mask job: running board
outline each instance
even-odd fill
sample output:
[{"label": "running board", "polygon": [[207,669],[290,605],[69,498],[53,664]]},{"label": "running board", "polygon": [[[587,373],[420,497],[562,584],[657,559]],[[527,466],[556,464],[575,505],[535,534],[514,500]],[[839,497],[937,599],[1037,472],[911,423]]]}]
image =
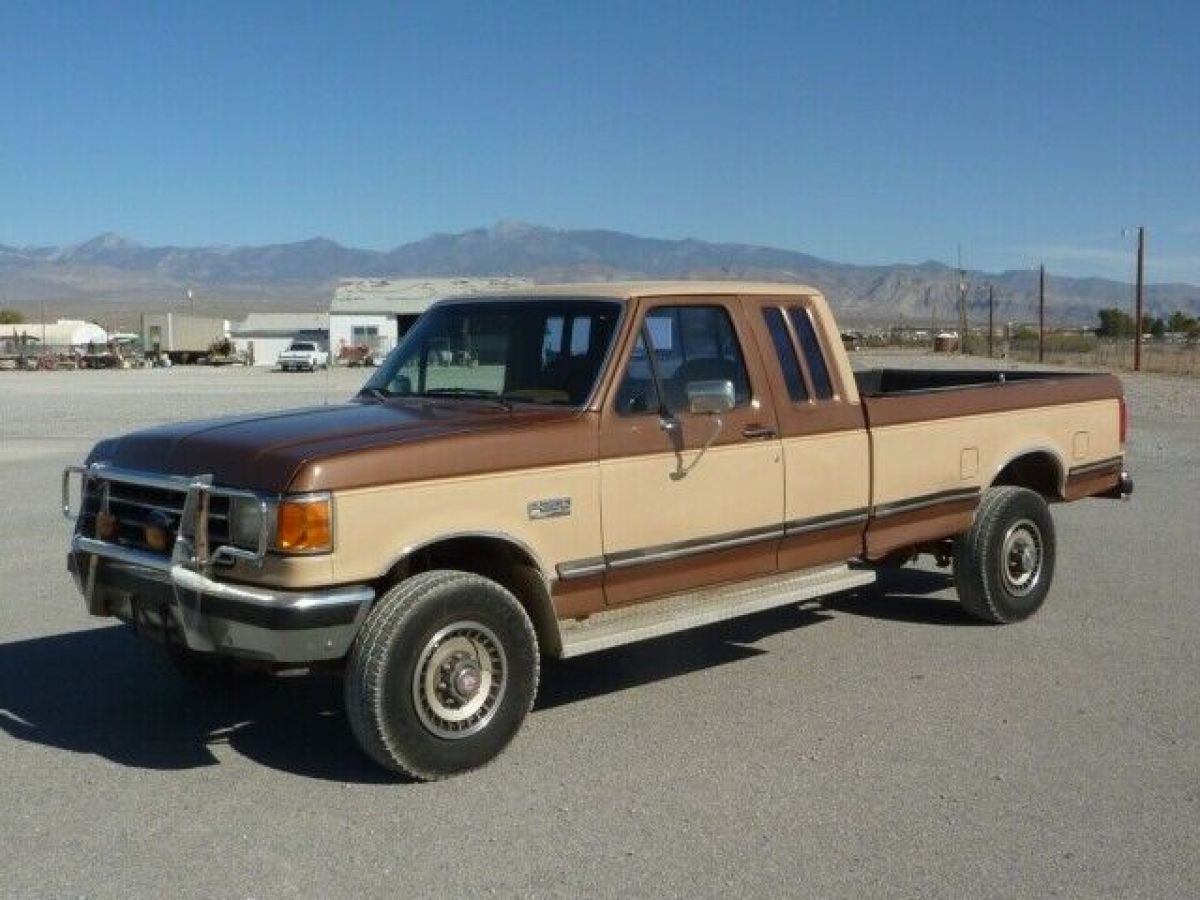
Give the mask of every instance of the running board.
[{"label": "running board", "polygon": [[669,596],[658,600],[603,611],[579,620],[566,620],[559,623],[562,643],[561,658],[570,658],[618,646],[674,633],[820,597],[874,583],[877,572],[838,565],[781,576],[771,576]]}]

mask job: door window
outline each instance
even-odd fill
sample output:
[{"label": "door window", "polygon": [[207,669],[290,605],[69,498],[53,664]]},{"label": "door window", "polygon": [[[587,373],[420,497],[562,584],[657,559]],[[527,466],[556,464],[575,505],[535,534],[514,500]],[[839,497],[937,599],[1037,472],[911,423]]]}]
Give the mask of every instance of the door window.
[{"label": "door window", "polygon": [[749,404],[751,397],[749,381],[740,346],[728,311],[721,306],[666,306],[651,309],[646,316],[617,394],[617,411],[625,415],[652,412],[681,413],[687,411],[687,384],[696,381],[726,380],[733,383],[736,407]]}]

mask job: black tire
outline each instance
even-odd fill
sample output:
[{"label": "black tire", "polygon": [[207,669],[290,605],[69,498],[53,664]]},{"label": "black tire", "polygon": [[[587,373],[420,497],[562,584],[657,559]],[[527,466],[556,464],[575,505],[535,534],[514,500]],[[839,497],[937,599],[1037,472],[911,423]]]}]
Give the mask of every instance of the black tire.
[{"label": "black tire", "polygon": [[971,528],[954,540],[953,561],[954,578],[961,606],[973,616],[989,623],[1002,624],[1020,621],[1033,615],[1043,604],[1052,583],[1056,556],[1056,543],[1053,520],[1045,500],[1036,492],[1020,487],[1003,486],[986,490]]},{"label": "black tire", "polygon": [[[539,673],[537,638],[526,611],[509,591],[492,580],[461,571],[437,570],[414,575],[392,588],[375,604],[351,650],[345,671],[344,696],[348,720],[356,739],[370,757],[389,770],[423,781],[436,780],[479,768],[498,756],[518,732],[535,699]],[[458,695],[459,675],[465,675],[467,685],[476,684],[476,692]],[[453,715],[465,715],[478,701],[482,703],[470,718],[452,722]],[[455,646],[461,648],[452,656],[441,656]]]}]

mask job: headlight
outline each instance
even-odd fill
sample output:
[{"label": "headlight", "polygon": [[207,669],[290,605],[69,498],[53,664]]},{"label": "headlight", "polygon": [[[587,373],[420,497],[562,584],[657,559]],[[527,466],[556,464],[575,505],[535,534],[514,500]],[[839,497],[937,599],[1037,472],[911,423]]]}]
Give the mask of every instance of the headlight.
[{"label": "headlight", "polygon": [[288,553],[319,553],[332,551],[332,505],[330,495],[322,493],[281,499],[277,505],[275,549]]},{"label": "headlight", "polygon": [[240,547],[251,549],[257,549],[264,519],[263,510],[264,504],[260,501],[248,498],[236,497],[231,500],[229,508],[229,532],[232,543]]}]

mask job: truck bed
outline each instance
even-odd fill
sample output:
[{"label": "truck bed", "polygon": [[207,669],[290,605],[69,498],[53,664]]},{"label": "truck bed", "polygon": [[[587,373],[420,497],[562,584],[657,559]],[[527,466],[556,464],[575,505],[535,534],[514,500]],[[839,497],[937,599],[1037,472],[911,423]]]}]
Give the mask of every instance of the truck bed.
[{"label": "truck bed", "polygon": [[968,388],[982,388],[1018,382],[1065,380],[1090,377],[1090,373],[1071,373],[1055,371],[1031,371],[1009,370],[1003,371],[969,370],[895,369],[882,368],[856,371],[854,375],[861,397],[872,397],[902,395]]},{"label": "truck bed", "polygon": [[[1022,456],[1033,457],[1022,465],[1040,473],[1036,480],[1045,494],[1069,500],[1106,490],[1120,477],[1122,383],[1113,375],[1076,372],[876,369],[855,372],[870,440],[873,515],[866,534],[867,556],[875,559],[895,549],[951,536],[969,527],[982,491],[1012,462]],[[1104,477],[1092,477],[1100,469]]]},{"label": "truck bed", "polygon": [[854,372],[869,428],[948,418],[1046,407],[1100,400],[1116,400],[1122,396],[1122,386],[1117,376],[1106,373],[1035,371],[936,370],[874,369]]}]

